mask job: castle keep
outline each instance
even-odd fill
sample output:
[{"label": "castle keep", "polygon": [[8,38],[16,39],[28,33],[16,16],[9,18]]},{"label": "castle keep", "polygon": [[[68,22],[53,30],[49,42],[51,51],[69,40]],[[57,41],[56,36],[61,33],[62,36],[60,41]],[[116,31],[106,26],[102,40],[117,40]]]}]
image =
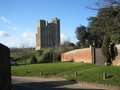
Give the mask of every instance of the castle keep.
[{"label": "castle keep", "polygon": [[56,18],[52,19],[52,20],[49,24],[47,21],[43,20],[39,20],[38,23],[37,27],[36,42],[36,50],[40,50],[41,48],[45,48],[59,46],[60,42],[60,20]]}]

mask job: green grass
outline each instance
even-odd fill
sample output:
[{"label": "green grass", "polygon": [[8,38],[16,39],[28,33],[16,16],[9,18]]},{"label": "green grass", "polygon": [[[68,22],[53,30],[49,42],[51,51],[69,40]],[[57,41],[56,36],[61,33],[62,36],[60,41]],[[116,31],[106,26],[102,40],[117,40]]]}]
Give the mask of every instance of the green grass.
[{"label": "green grass", "polygon": [[[27,74],[25,75],[30,76],[36,76],[45,77],[54,75],[55,76],[63,77],[67,79],[72,80],[84,82],[96,83],[112,85],[120,86],[120,67],[114,66],[102,66],[86,63],[77,63],[68,62],[64,63],[52,63],[38,64],[28,65],[26,66]],[[25,74],[25,66],[13,66],[12,69],[12,71],[14,71],[13,75],[15,75],[24,76]],[[104,81],[103,76],[103,72],[107,74],[107,77]]]}]

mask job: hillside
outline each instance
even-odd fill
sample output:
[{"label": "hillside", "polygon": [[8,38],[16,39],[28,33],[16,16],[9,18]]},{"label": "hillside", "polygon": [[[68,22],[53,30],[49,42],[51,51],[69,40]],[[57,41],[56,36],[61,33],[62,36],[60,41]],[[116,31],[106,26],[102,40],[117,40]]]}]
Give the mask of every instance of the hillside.
[{"label": "hillside", "polygon": [[23,64],[27,63],[25,64],[30,64],[32,58],[34,55],[36,59],[37,57],[37,63],[44,62],[43,58],[44,59],[47,58],[49,53],[52,49],[48,48],[49,49],[43,49],[35,51],[35,49],[33,48],[18,48],[16,49],[11,49],[10,56],[11,54],[12,61],[19,65]]},{"label": "hillside", "polygon": [[37,60],[36,64],[37,63],[52,62],[60,61],[61,55],[62,53],[75,49],[75,46],[70,44],[71,45],[67,44],[63,44],[65,45],[60,45],[59,47],[51,48],[44,48],[36,51],[35,48],[15,48],[11,49],[11,52],[10,53],[12,61],[18,65],[19,64],[23,64],[27,63],[25,64],[30,64],[31,62],[32,57],[34,56]]}]

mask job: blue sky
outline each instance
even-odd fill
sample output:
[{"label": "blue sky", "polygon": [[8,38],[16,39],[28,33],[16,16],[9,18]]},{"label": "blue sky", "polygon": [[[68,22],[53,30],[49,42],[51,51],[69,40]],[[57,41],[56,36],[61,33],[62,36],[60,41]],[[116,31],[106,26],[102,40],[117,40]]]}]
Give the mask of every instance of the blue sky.
[{"label": "blue sky", "polygon": [[69,40],[74,43],[76,43],[77,40],[75,35],[75,31],[76,27],[80,25],[84,25],[87,26],[88,24],[87,18],[91,16],[96,16],[97,12],[97,11],[86,8],[88,6],[93,6],[94,8],[94,5],[97,0],[0,0],[0,43],[2,43],[8,46],[9,47],[20,47],[24,45],[31,46],[35,47],[35,34],[37,30],[37,22],[39,19],[43,19],[48,21],[49,22],[52,20],[50,19],[56,17],[60,19],[61,29],[61,42],[66,41],[64,40]]}]

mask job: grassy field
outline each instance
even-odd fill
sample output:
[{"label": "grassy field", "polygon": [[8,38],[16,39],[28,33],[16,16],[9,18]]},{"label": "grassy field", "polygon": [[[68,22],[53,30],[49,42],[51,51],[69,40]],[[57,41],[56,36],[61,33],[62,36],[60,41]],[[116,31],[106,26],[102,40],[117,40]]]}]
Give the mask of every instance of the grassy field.
[{"label": "grassy field", "polygon": [[[54,76],[52,75],[59,77],[57,76],[61,77],[71,80],[79,81],[84,82],[96,83],[103,84],[111,85],[120,86],[120,67],[114,66],[102,66],[86,63],[78,63],[67,62],[63,63],[51,63],[39,64],[35,64],[24,66],[25,65],[21,66],[12,66],[12,73],[13,75],[24,76],[24,75],[29,76],[36,76],[43,77]],[[106,79],[103,79],[103,73],[106,73]],[[25,72],[27,69],[27,73]]]}]

